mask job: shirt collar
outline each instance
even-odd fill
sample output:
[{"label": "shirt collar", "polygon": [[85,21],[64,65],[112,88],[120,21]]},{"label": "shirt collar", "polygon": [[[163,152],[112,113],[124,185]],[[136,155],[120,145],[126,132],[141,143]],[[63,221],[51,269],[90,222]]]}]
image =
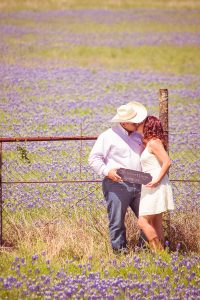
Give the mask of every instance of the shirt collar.
[{"label": "shirt collar", "polygon": [[130,136],[135,132],[133,132],[129,135],[128,131],[123,128],[120,124],[121,123],[117,124],[117,125],[119,128],[121,132],[124,132],[122,133],[128,136]]}]

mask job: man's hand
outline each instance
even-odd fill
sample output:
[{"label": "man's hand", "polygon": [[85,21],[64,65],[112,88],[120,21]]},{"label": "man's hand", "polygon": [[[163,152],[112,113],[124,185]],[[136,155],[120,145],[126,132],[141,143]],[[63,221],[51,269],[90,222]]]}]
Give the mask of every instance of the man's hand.
[{"label": "man's hand", "polygon": [[117,174],[117,169],[111,169],[108,174],[108,178],[109,178],[115,182],[122,182],[123,181],[121,177]]}]

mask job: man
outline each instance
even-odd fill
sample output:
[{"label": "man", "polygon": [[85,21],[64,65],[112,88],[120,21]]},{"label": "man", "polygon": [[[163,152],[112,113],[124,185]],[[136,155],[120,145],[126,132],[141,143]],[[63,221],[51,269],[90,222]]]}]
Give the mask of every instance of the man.
[{"label": "man", "polygon": [[104,177],[102,185],[104,196],[107,203],[107,209],[109,221],[109,228],[111,244],[114,252],[124,253],[128,253],[126,237],[126,229],[124,223],[126,211],[129,206],[138,218],[140,196],[141,192],[141,185],[122,181],[121,177],[117,173],[117,169],[124,168],[141,171],[140,159],[140,155],[143,150],[143,144],[141,140],[141,136],[136,132],[138,125],[143,122],[147,116],[147,111],[145,107],[138,102],[132,101],[125,105],[121,105],[117,110],[117,114],[110,121],[116,125],[100,134],[89,155],[89,164],[99,175],[103,175]]}]

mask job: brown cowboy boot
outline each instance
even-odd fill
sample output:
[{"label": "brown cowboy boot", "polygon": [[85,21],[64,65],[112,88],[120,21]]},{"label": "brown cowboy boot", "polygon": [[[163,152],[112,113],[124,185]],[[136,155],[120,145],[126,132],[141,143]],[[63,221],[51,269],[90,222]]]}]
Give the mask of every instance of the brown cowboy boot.
[{"label": "brown cowboy boot", "polygon": [[151,241],[149,241],[150,250],[151,248],[152,252],[156,253],[164,250],[164,249],[158,237],[153,238]]}]

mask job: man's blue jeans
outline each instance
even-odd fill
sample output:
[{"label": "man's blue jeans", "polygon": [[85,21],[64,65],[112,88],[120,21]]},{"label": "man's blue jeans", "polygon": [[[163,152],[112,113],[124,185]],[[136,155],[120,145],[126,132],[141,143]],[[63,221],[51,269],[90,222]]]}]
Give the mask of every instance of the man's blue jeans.
[{"label": "man's blue jeans", "polygon": [[102,184],[103,192],[105,199],[107,203],[107,209],[109,221],[109,229],[112,248],[117,250],[119,249],[126,248],[127,244],[126,237],[126,230],[124,222],[127,209],[130,206],[137,218],[138,217],[139,209],[139,205],[141,193],[141,184],[136,184],[125,182],[119,183],[115,182],[108,178],[104,178]]}]

